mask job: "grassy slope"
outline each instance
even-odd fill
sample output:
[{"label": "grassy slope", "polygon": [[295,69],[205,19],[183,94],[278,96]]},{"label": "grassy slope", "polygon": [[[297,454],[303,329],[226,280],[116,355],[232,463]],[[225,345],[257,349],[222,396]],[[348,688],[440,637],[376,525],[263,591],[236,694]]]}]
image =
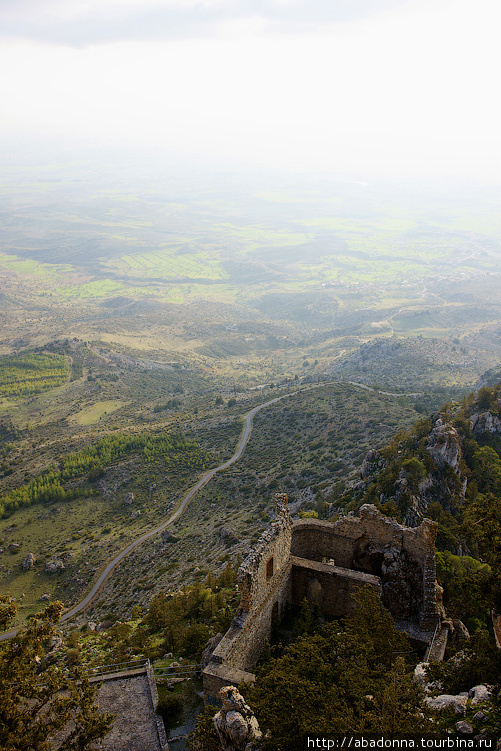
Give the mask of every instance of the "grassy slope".
[{"label": "grassy slope", "polygon": [[[285,489],[293,500],[311,503],[319,489],[330,499],[342,490],[342,480],[354,475],[368,447],[384,442],[400,424],[409,424],[416,412],[401,398],[388,397],[336,383],[311,387],[276,404],[257,417],[251,441],[240,462],[209,484],[193,501],[185,514],[172,528],[179,542],[163,544],[159,537],[146,543],[122,564],[87,617],[100,618],[110,610],[126,615],[135,603],[146,605],[154,592],[166,587],[171,589],[210,570],[217,571],[226,552],[245,554],[269,519],[276,490]],[[97,497],[22,510],[0,523],[4,552],[0,557],[2,576],[0,591],[22,596],[20,618],[34,611],[41,593],[59,596],[68,603],[77,601],[95,574],[114,553],[142,531],[160,523],[171,503],[175,505],[195,479],[195,475],[166,473],[160,461],[146,465],[132,457],[107,471]],[[212,408],[195,417],[184,411],[181,421],[186,434],[214,453],[218,462],[233,453],[242,426],[238,416],[269,396],[250,393],[240,395],[234,408]],[[65,571],[55,575],[44,574],[44,560],[64,559]],[[41,464],[41,452],[36,447],[23,453],[24,468]],[[34,571],[22,574],[19,564],[29,551],[39,559]],[[134,492],[133,506],[122,506],[128,492]],[[145,428],[165,426],[165,419],[149,422]],[[15,555],[7,549],[12,541],[21,544]],[[98,427],[90,425],[93,435],[99,434]],[[139,509],[142,513],[134,520],[131,514]],[[79,443],[84,443],[84,435],[76,433]],[[61,437],[57,450],[63,453]],[[68,423],[68,431],[77,429]],[[54,454],[54,444],[47,457]]]}]

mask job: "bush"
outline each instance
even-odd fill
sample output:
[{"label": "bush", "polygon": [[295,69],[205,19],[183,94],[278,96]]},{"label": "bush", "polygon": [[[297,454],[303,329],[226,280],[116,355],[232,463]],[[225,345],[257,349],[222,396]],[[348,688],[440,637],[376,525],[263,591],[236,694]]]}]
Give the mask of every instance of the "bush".
[{"label": "bush", "polygon": [[166,695],[159,699],[156,711],[160,714],[163,720],[170,723],[183,709],[183,703],[182,698],[178,695]]},{"label": "bush", "polygon": [[65,661],[67,665],[71,667],[80,664],[80,652],[79,648],[68,649],[65,656]]},{"label": "bush", "polygon": [[212,721],[213,716],[216,710],[211,704],[205,710],[198,715],[195,729],[188,740],[188,747],[191,749],[198,748],[202,748],[206,751],[220,751],[220,743]]},{"label": "bush", "polygon": [[212,634],[209,628],[205,624],[199,623],[193,623],[187,628],[184,643],[184,650],[185,654],[192,657],[198,661],[201,657],[202,652],[208,640],[211,638]]}]

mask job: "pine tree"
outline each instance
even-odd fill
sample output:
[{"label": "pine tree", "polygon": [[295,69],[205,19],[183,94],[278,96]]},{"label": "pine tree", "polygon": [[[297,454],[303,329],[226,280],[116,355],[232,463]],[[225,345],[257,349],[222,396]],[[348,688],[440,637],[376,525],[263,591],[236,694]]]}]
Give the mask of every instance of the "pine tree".
[{"label": "pine tree", "polygon": [[[12,639],[4,641],[0,646],[0,748],[4,751],[49,751],[53,746],[50,739],[59,733],[65,736],[58,746],[59,751],[83,751],[92,747],[93,743],[106,735],[112,727],[113,715],[100,712],[95,700],[97,686],[93,686],[78,668],[74,669],[71,676],[56,665],[46,665],[47,644],[56,633],[55,625],[64,610],[61,602],[53,602],[41,613],[31,619],[26,627],[19,630]],[[6,628],[15,615],[16,609],[5,596],[0,596],[0,628]]]}]

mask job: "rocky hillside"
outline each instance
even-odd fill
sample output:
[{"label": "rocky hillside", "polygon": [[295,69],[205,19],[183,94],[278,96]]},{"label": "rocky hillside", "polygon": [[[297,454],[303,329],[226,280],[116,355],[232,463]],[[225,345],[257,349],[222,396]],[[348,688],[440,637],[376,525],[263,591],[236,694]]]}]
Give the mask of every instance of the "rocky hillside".
[{"label": "rocky hillside", "polygon": [[444,512],[457,515],[478,496],[490,492],[497,493],[501,492],[501,481],[497,474],[501,469],[501,381],[494,387],[483,387],[475,394],[471,394],[460,403],[449,403],[427,418],[422,418],[409,430],[399,432],[385,448],[368,452],[362,466],[362,480],[351,488],[351,499],[374,503],[384,511],[402,519],[406,525],[416,526],[425,515],[436,514],[435,504],[439,504]]},{"label": "rocky hillside", "polygon": [[473,346],[465,339],[452,338],[448,340],[439,338],[413,337],[383,337],[365,342],[354,352],[336,362],[331,371],[345,378],[351,378],[360,382],[370,384],[377,384],[394,388],[399,386],[407,390],[431,390],[437,393],[444,392],[444,386],[460,385],[469,388],[477,380],[476,375],[483,361],[479,355],[478,348]]},{"label": "rocky hillside", "polygon": [[[368,452],[362,467],[362,479],[344,495],[344,511],[356,510],[362,503],[373,503],[383,512],[410,526],[416,526],[426,516],[438,522],[437,549],[437,569],[439,580],[445,590],[444,600],[448,614],[466,621],[470,629],[490,627],[491,611],[501,613],[501,382],[492,387],[485,386],[464,399],[462,404],[445,404],[440,411],[420,420],[409,430],[399,432],[385,448]],[[338,506],[327,511],[332,516],[341,510]]]}]

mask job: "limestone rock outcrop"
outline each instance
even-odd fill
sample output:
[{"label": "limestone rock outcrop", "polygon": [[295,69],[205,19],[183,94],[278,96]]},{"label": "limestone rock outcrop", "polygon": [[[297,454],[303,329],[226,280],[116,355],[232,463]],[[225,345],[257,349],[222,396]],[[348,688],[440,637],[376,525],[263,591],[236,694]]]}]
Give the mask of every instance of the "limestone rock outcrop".
[{"label": "limestone rock outcrop", "polygon": [[23,560],[21,564],[21,565],[23,572],[26,572],[33,568],[34,565],[36,561],[35,555],[31,552],[27,554],[27,555]]},{"label": "limestone rock outcrop", "polygon": [[221,751],[250,751],[252,747],[262,736],[257,720],[237,688],[233,686],[225,686],[220,690],[219,695],[222,701],[222,708],[212,720],[219,740]]},{"label": "limestone rock outcrop", "polygon": [[488,702],[491,698],[491,693],[485,685],[478,685],[470,689],[469,696],[471,700],[471,704],[475,705],[481,702]]},{"label": "limestone rock outcrop", "polygon": [[64,563],[61,559],[57,559],[52,561],[47,562],[45,566],[45,572],[49,574],[54,574],[59,572],[65,569]]},{"label": "limestone rock outcrop", "polygon": [[455,711],[456,714],[465,714],[468,700],[468,694],[455,695],[443,694],[433,698],[425,697],[424,702],[428,708],[439,711],[451,708]]},{"label": "limestone rock outcrop", "polygon": [[372,476],[383,469],[386,464],[378,450],[372,449],[366,455],[362,464],[361,471],[362,478],[372,477]]},{"label": "limestone rock outcrop", "polygon": [[417,614],[422,604],[422,571],[417,567],[415,562],[410,560],[405,551],[395,545],[369,542],[362,540],[355,552],[354,559],[354,568],[370,572],[381,577],[383,590],[383,598],[385,605],[396,620],[405,620]]},{"label": "limestone rock outcrop", "polygon": [[446,423],[439,417],[436,421],[434,426],[428,438],[428,450],[436,464],[438,468],[442,468],[448,464],[454,471],[459,473],[459,462],[461,455],[461,442],[460,437],[457,431],[450,423]]},{"label": "limestone rock outcrop", "polygon": [[489,411],[473,414],[470,419],[473,432],[475,438],[484,433],[496,434],[501,436],[501,420],[498,415],[494,415]]},{"label": "limestone rock outcrop", "polygon": [[[431,429],[426,439],[425,456],[421,455],[418,461],[426,471],[418,483],[405,464],[401,467],[392,489],[379,496],[381,503],[392,499],[397,506],[405,509],[404,524],[410,527],[417,527],[426,514],[429,503],[439,501],[445,510],[453,511],[465,498],[467,481],[461,472],[462,447],[460,435],[454,426],[439,413],[435,413],[431,418]],[[376,450],[370,450],[364,460],[361,472],[363,480],[350,488],[350,492],[357,491],[360,496],[388,465],[388,461]]]}]

